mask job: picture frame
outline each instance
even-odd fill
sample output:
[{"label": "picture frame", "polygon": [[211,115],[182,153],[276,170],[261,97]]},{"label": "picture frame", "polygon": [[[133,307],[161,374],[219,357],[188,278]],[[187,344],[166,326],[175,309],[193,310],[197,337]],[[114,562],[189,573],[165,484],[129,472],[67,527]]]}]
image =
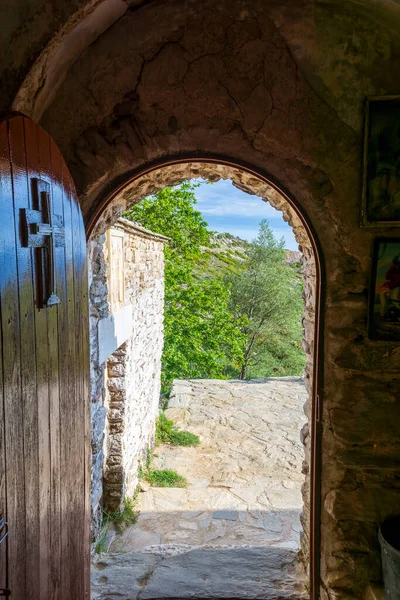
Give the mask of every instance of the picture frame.
[{"label": "picture frame", "polygon": [[366,98],[364,141],[362,204],[361,225],[365,227],[400,227],[400,96],[377,96]]},{"label": "picture frame", "polygon": [[374,239],[372,259],[368,317],[368,335],[370,339],[400,342],[400,238],[382,238]]}]

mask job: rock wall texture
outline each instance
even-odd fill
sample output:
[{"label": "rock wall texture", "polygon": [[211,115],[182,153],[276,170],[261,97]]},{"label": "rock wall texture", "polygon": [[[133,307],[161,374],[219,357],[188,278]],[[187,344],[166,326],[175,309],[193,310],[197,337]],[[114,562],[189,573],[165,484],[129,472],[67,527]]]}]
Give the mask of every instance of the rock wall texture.
[{"label": "rock wall texture", "polygon": [[[0,68],[5,83],[0,96],[3,109],[13,107],[35,117],[48,130],[62,150],[76,182],[86,223],[95,222],[109,200],[107,221],[120,215],[121,194],[114,196],[117,189],[156,162],[165,163],[174,158],[223,157],[267,176],[291,197],[306,216],[318,241],[318,255],[324,271],[318,395],[321,401],[321,575],[319,585],[322,600],[359,599],[367,582],[381,577],[377,532],[379,521],[399,507],[400,402],[399,355],[397,344],[367,339],[367,307],[372,239],[377,235],[398,235],[398,228],[360,229],[364,100],[367,95],[399,94],[397,72],[400,55],[400,4],[386,0],[269,0],[183,0],[77,2],[32,0],[29,10],[21,10],[22,0],[12,9],[1,39],[4,47]],[[112,10],[97,29],[87,21],[101,7]],[[67,43],[75,33],[80,44]]]},{"label": "rock wall texture", "polygon": [[106,398],[105,377],[105,365],[99,363],[98,323],[101,319],[109,316],[108,288],[107,283],[106,236],[102,235],[88,243],[89,307],[90,341],[90,388],[91,410],[91,509],[92,513],[91,532],[93,540],[97,536],[101,528],[102,520],[102,506],[103,488],[102,475],[104,459],[104,438],[106,426],[107,410],[105,402]]},{"label": "rock wall texture", "polygon": [[161,357],[163,343],[164,261],[163,248],[166,238],[153,234],[122,219],[116,223],[115,228],[124,232],[125,288],[125,304],[132,308],[132,331],[127,333],[125,342],[100,365],[98,357],[99,346],[98,327],[100,318],[108,317],[110,312],[108,285],[109,266],[107,245],[104,234],[89,242],[91,273],[90,298],[91,335],[92,465],[92,533],[95,538],[101,524],[102,506],[114,510],[120,507],[126,498],[132,496],[136,488],[139,464],[153,440],[155,421],[158,411],[160,389]]}]

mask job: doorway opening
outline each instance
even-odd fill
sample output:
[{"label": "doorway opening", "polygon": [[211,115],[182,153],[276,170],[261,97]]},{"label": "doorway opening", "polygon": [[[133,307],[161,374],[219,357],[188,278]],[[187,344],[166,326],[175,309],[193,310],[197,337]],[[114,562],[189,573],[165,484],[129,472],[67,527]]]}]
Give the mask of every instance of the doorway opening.
[{"label": "doorway opening", "polygon": [[[303,565],[306,565],[312,583],[316,568],[315,547],[317,540],[316,514],[317,498],[316,478],[318,467],[315,460],[317,439],[315,435],[317,359],[315,345],[318,317],[318,306],[320,274],[315,242],[306,221],[286,196],[259,175],[244,168],[219,162],[196,160],[158,166],[136,176],[122,186],[105,201],[101,213],[94,215],[89,227],[89,269],[92,279],[91,302],[98,300],[96,309],[91,311],[92,412],[93,416],[92,439],[93,460],[92,469],[92,508],[94,516],[95,535],[98,535],[103,498],[104,436],[106,434],[106,447],[112,463],[115,455],[109,452],[111,445],[121,446],[127,424],[118,420],[118,410],[122,408],[127,382],[135,376],[140,361],[145,362],[143,351],[136,354],[136,367],[126,366],[127,348],[123,332],[121,337],[115,329],[116,320],[111,313],[126,310],[127,303],[121,283],[111,284],[101,266],[105,253],[108,259],[115,262],[112,271],[121,270],[122,245],[118,240],[134,235],[140,238],[139,247],[137,240],[129,243],[131,255],[136,252],[137,265],[151,269],[151,262],[169,240],[155,232],[147,229],[140,231],[141,224],[128,225],[121,216],[127,208],[169,186],[177,186],[183,182],[199,178],[211,182],[229,180],[240,190],[262,199],[281,212],[292,229],[301,253],[304,304],[302,321],[303,331],[303,346],[306,362],[302,383],[305,387],[305,422],[301,432],[301,442],[304,448],[301,523],[301,553]],[[173,402],[169,410],[185,408],[188,396],[209,398],[210,394],[203,388],[199,390],[196,382],[190,381],[179,388],[179,383],[172,392]],[[123,469],[110,470],[111,484],[122,489],[122,496],[115,495],[116,502],[124,501],[124,489],[137,482],[136,476],[124,480]],[[99,334],[111,325],[115,339],[112,355],[99,352]],[[244,522],[239,512],[224,505],[214,521],[225,522],[225,534],[231,522]],[[157,297],[157,275],[140,314],[142,319],[150,305]],[[221,387],[241,385],[247,395],[258,396],[249,384],[227,382]],[[178,411],[175,425],[185,426],[182,410]],[[189,531],[193,531],[194,514],[185,519]],[[155,538],[150,535],[142,548],[147,552]],[[150,318],[146,337],[158,333],[151,330],[155,320]],[[115,306],[110,312],[109,300],[102,306],[102,292]],[[94,577],[95,581],[109,580],[104,573]],[[137,285],[129,291],[131,301],[138,289]],[[136,460],[137,470],[141,468],[139,447]],[[156,406],[156,387],[152,397],[152,407]],[[183,548],[177,548],[171,553],[180,555]],[[146,438],[145,446],[151,445],[151,435]],[[110,394],[115,396],[110,410]],[[256,515],[255,519],[265,519],[265,515]],[[281,385],[298,385],[285,381]],[[103,277],[103,290],[98,284]],[[204,403],[198,414],[204,413]],[[289,548],[293,540],[286,540]],[[272,382],[263,382],[266,387]],[[105,563],[102,558],[102,571]],[[230,559],[225,556],[224,563]],[[126,272],[122,279],[126,281]]]}]

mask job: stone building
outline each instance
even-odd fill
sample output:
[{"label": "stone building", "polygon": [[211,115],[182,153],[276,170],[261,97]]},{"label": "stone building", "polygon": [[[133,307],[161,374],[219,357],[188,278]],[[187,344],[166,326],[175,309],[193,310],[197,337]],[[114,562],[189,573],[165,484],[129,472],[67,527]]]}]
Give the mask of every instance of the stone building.
[{"label": "stone building", "polygon": [[[11,533],[0,547],[1,560],[0,588],[12,587],[13,598],[28,598],[32,588],[38,597],[75,598],[88,598],[89,444],[87,356],[88,351],[85,276],[85,236],[89,241],[115,223],[128,203],[187,177],[232,178],[237,185],[261,195],[280,208],[293,227],[305,255],[306,299],[304,348],[308,356],[309,426],[302,434],[307,449],[304,524],[305,547],[309,548],[311,597],[326,600],[358,600],[382,578],[377,530],[383,518],[399,510],[400,387],[398,342],[370,339],[367,326],[372,247],[376,236],[400,237],[397,221],[361,227],[364,129],[367,96],[398,96],[400,5],[393,0],[203,0],[28,0],[1,5],[0,105],[5,114],[16,110],[27,118],[13,117],[1,123],[1,287],[3,404],[0,412],[5,434],[0,450],[0,510],[6,510]],[[34,252],[43,262],[38,295],[31,291]],[[44,216],[51,200],[60,219],[52,227]],[[67,270],[56,271],[65,257]],[[61,213],[61,199],[69,208]]]},{"label": "stone building", "polygon": [[163,342],[164,273],[164,259],[163,248],[168,239],[149,231],[125,219],[119,218],[115,225],[89,244],[89,294],[91,373],[92,487],[91,497],[92,509],[92,533],[95,538],[101,525],[103,506],[111,512],[121,507],[125,499],[133,496],[138,480],[138,469],[154,439],[155,422],[158,412],[161,377],[161,358]]}]

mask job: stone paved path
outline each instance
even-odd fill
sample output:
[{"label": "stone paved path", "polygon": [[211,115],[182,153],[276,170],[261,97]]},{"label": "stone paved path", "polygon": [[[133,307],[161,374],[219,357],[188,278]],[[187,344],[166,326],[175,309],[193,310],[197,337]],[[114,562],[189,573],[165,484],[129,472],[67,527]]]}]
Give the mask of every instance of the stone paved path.
[{"label": "stone paved path", "polygon": [[[303,449],[300,440],[300,431],[305,419],[302,408],[307,396],[303,381],[297,377],[245,382],[213,380],[176,381],[166,415],[178,426],[197,434],[201,440],[200,446],[188,448],[165,445],[156,448],[153,468],[171,468],[185,476],[188,482],[187,489],[151,488],[140,495],[140,515],[137,523],[115,539],[110,549],[116,554],[101,559],[92,574],[94,598],[193,598],[281,598],[294,599],[306,597],[301,574],[296,558],[299,547],[300,522]],[[126,591],[121,595],[122,580]]]}]

